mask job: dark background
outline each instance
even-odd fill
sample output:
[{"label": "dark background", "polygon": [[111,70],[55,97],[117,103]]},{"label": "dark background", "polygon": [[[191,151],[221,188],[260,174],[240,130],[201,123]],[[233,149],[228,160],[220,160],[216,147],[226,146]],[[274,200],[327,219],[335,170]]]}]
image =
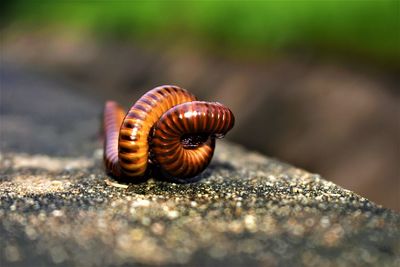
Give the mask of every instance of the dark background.
[{"label": "dark background", "polygon": [[[232,109],[236,117],[236,126],[227,138],[244,146],[320,174],[327,179],[385,206],[400,210],[400,143],[399,71],[400,67],[399,18],[399,1],[334,1],[208,2],[182,2],[76,1],[46,2],[5,1],[1,9],[1,65],[2,92],[8,76],[28,72],[54,81],[83,97],[91,97],[97,104],[109,99],[119,100],[127,109],[144,92],[160,84],[176,84],[190,90],[201,99],[222,102]],[[61,153],[50,145],[32,150],[10,146],[3,140],[2,151],[16,150],[32,153]],[[79,118],[69,119],[72,129],[79,129]],[[7,99],[1,96],[1,105],[7,108]],[[33,89],[26,85],[18,95]],[[25,108],[35,114],[35,105]],[[48,93],[33,95],[47,99]],[[3,122],[1,139],[6,136]],[[99,122],[102,107],[98,104]],[[10,109],[2,108],[2,116]],[[64,151],[65,156],[74,152]]]}]

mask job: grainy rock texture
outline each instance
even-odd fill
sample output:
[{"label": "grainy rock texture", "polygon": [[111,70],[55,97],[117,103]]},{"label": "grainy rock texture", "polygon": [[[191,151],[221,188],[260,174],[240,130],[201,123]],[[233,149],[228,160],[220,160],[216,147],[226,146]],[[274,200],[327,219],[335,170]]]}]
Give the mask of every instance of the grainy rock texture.
[{"label": "grainy rock texture", "polygon": [[369,201],[315,175],[280,162],[247,151],[228,143],[219,143],[212,165],[203,173],[201,182],[186,184],[175,184],[150,180],[146,183],[126,186],[113,183],[102,171],[101,150],[96,150],[92,158],[60,158],[12,153],[2,154],[0,191],[1,199],[0,206],[2,266],[51,266],[56,263],[65,266],[112,266],[137,264],[152,265],[165,265],[188,264],[192,266],[218,266],[222,263],[233,266],[247,265],[270,266],[280,265],[335,266],[365,266],[369,265],[396,266],[400,265],[400,215],[377,206]]},{"label": "grainy rock texture", "polygon": [[250,152],[228,142],[218,142],[215,156],[209,168],[202,174],[199,182],[187,184],[176,184],[151,180],[141,184],[121,185],[112,181],[103,171],[101,145],[96,138],[101,104],[92,102],[70,91],[28,77],[28,82],[12,78],[16,71],[8,70],[7,86],[1,91],[8,103],[2,106],[1,120],[0,197],[0,266],[135,266],[139,265],[244,266],[400,266],[400,215],[379,206],[316,175],[255,153]]}]

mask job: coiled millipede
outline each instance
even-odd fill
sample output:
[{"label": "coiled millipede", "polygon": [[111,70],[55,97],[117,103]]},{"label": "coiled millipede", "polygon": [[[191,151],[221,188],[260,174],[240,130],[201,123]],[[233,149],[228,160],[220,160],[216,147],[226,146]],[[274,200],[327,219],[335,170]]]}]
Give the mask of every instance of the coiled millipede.
[{"label": "coiled millipede", "polygon": [[121,107],[115,101],[106,101],[104,115],[104,130],[105,134],[104,151],[104,162],[108,173],[118,179],[135,182],[145,179],[151,174],[174,180],[186,180],[199,174],[208,166],[214,153],[215,139],[223,137],[234,125],[234,117],[232,112],[222,104],[215,102],[196,101],[196,97],[184,89],[174,86],[167,85],[154,88],[141,97],[130,109],[126,115]]}]

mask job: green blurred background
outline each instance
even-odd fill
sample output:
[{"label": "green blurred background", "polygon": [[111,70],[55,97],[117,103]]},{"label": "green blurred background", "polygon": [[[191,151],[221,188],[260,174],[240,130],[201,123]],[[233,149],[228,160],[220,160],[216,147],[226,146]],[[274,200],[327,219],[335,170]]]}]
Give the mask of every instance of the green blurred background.
[{"label": "green blurred background", "polygon": [[[144,92],[160,84],[177,84],[191,90],[202,99],[222,102],[231,107],[237,117],[237,125],[227,138],[250,148],[321,174],[328,179],[388,207],[400,210],[400,177],[399,160],[400,112],[399,92],[400,48],[399,1],[57,1],[2,1],[1,15],[2,69],[15,69],[32,72],[73,85],[71,91],[99,102],[99,115],[102,102],[113,97],[127,107]],[[34,153],[47,153],[39,150]]]},{"label": "green blurred background", "polygon": [[145,44],[149,42],[175,42],[191,45],[216,53],[227,54],[234,57],[245,57],[274,56],[278,53],[290,51],[317,50],[323,54],[344,54],[398,65],[400,59],[399,44],[399,1],[393,1],[56,1],[6,1],[2,16],[4,23],[17,22],[24,26],[39,25],[53,27],[66,27],[95,34],[97,38],[127,39]]}]

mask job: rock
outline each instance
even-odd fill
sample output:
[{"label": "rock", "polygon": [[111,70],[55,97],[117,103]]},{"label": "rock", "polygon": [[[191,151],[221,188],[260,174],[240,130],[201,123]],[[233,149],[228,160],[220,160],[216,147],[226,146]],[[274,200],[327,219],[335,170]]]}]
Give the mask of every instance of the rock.
[{"label": "rock", "polygon": [[0,197],[0,241],[2,266],[92,266],[168,265],[185,264],[192,266],[217,266],[222,263],[232,266],[244,266],[255,265],[358,266],[376,265],[398,266],[400,262],[400,216],[394,212],[379,206],[314,174],[246,150],[228,142],[218,142],[215,156],[209,168],[202,174],[199,182],[188,184],[176,184],[152,180],[141,184],[119,185],[106,176],[102,168],[101,149],[96,150],[92,157],[68,158],[12,153],[2,154]]}]

